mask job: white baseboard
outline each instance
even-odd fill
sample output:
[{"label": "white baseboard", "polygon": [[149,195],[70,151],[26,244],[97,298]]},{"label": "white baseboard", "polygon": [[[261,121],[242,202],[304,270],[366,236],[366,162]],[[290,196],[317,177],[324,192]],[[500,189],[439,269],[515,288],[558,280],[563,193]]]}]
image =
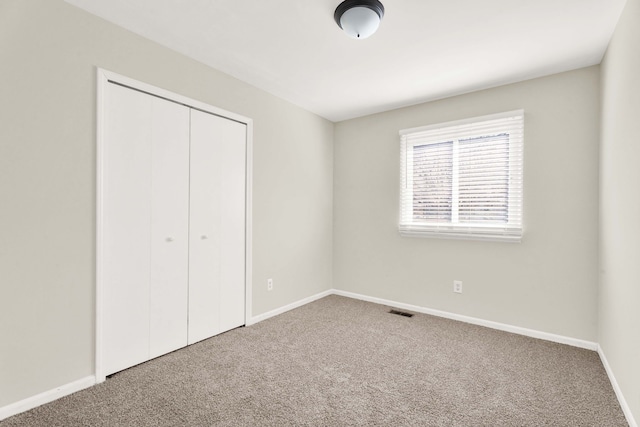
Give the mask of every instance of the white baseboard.
[{"label": "white baseboard", "polygon": [[307,304],[330,295],[335,292],[331,289],[303,299],[284,306],[270,311],[257,316],[252,316],[249,320],[246,326],[250,326],[259,322],[278,315]]},{"label": "white baseboard", "polygon": [[572,346],[597,351],[598,343],[578,339],[515,326],[487,320],[452,313],[398,302],[334,289],[333,294],[352,298],[407,310],[436,316],[490,328],[535,338],[555,342]]},{"label": "white baseboard", "polygon": [[603,350],[599,344],[597,350],[597,351],[616,395],[627,421],[630,427],[638,427],[630,408],[627,403],[611,368],[605,355]]},{"label": "white baseboard", "polygon": [[76,392],[92,386],[96,384],[95,377],[93,376],[89,376],[78,380],[52,389],[0,408],[0,421],[7,418],[18,414]]}]

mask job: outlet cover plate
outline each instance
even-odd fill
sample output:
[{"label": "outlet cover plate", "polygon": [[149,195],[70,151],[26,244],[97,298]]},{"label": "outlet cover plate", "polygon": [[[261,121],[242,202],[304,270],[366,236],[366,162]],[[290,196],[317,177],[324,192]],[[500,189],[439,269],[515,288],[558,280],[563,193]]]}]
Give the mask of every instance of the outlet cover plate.
[{"label": "outlet cover plate", "polygon": [[453,292],[456,293],[462,293],[462,281],[456,280],[454,280],[453,285]]}]

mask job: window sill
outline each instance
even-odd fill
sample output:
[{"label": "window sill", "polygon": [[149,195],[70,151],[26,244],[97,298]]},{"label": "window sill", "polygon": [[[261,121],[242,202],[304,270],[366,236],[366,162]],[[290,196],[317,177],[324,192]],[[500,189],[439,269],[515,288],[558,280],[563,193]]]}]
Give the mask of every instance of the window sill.
[{"label": "window sill", "polygon": [[507,235],[491,234],[469,233],[464,233],[448,231],[434,231],[400,230],[399,234],[404,237],[430,238],[435,239],[464,240],[501,242],[512,243],[521,243],[522,239],[522,235]]}]

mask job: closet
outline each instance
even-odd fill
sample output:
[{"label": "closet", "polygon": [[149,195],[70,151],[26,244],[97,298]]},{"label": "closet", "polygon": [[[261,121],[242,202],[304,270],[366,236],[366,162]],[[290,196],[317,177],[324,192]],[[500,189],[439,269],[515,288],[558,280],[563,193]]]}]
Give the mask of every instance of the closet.
[{"label": "closet", "polygon": [[245,324],[245,257],[247,124],[108,80],[102,87],[102,142],[99,151],[99,322],[99,357],[101,374],[108,375],[166,353]]}]

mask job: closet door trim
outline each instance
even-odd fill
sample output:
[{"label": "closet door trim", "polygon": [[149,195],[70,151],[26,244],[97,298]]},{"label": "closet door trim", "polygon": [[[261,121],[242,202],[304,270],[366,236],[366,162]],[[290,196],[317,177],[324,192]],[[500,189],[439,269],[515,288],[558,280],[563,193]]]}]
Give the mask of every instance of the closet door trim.
[{"label": "closet door trim", "polygon": [[107,86],[114,83],[218,116],[236,121],[245,124],[247,128],[246,143],[246,170],[245,207],[245,325],[249,325],[252,314],[252,219],[253,123],[251,119],[170,91],[147,84],[101,68],[97,68],[97,86],[96,155],[96,289],[95,310],[96,316],[95,331],[95,375],[97,383],[103,382],[106,378],[104,370],[103,357],[103,291],[104,281],[103,256],[105,210],[104,209],[105,164],[104,151],[105,144],[106,106]]}]

